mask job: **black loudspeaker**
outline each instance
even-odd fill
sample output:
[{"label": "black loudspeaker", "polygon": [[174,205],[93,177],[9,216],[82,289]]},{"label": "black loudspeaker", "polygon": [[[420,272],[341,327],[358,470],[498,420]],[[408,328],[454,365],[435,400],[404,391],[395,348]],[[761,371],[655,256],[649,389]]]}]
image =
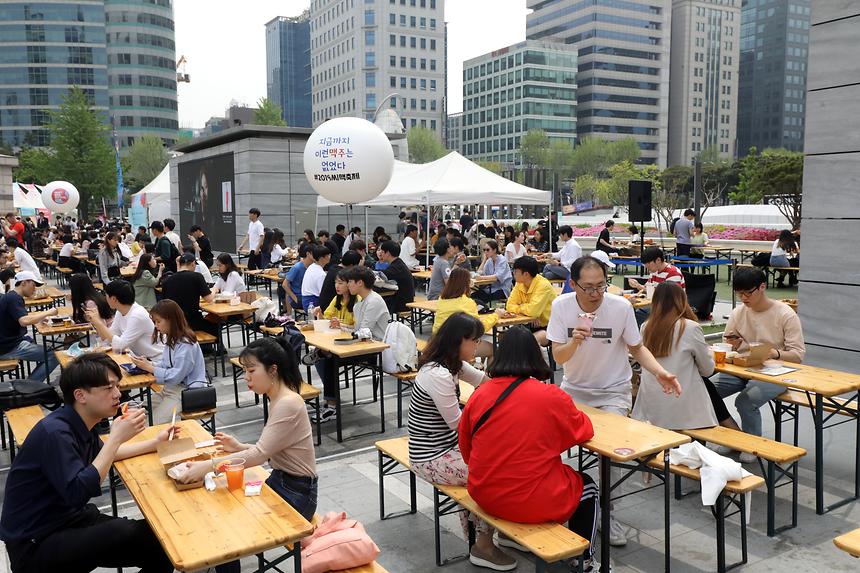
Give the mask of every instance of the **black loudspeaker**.
[{"label": "black loudspeaker", "polygon": [[629,212],[628,219],[633,222],[646,222],[652,220],[652,182],[641,180],[631,180],[628,182],[629,208]]}]

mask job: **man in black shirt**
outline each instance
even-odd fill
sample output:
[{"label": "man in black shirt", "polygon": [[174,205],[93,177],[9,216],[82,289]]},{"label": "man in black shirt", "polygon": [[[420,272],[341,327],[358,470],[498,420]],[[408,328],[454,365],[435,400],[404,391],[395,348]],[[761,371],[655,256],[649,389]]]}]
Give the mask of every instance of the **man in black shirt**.
[{"label": "man in black shirt", "polygon": [[336,295],[335,284],[337,276],[342,270],[354,267],[361,263],[361,257],[357,252],[350,250],[345,253],[342,257],[340,265],[329,265],[320,293],[318,303],[319,308],[324,312]]},{"label": "man in black shirt", "polygon": [[99,512],[89,499],[101,494],[101,484],[114,462],[154,451],[158,442],[167,440],[169,430],[165,429],[156,438],[131,444],[125,443],[146,428],[146,411],[134,408],[112,422],[110,435],[104,444],[94,428],[100,421],[116,414],[120,404],[119,381],[123,374],[115,362],[105,354],[88,354],[77,359],[64,369],[60,381],[65,405],[36,424],[15,458],[7,478],[0,528],[0,537],[5,542],[13,573],[37,573],[53,571],[91,571],[99,567],[140,567],[145,573],[172,573],[174,568],[146,521],[112,517]]},{"label": "man in black shirt", "polygon": [[327,269],[331,266],[336,266],[340,263],[341,253],[341,249],[337,247],[337,244],[331,239],[328,230],[320,230],[318,233],[318,240],[320,244],[328,248],[331,256],[329,263],[326,267]]},{"label": "man in black shirt", "polygon": [[165,227],[161,221],[153,221],[150,225],[150,229],[155,239],[155,249],[154,253],[158,261],[163,263],[165,270],[173,272],[177,271],[176,257],[179,255],[175,248],[165,233]]},{"label": "man in black shirt", "polygon": [[56,316],[58,312],[56,308],[29,314],[25,306],[24,299],[34,297],[37,286],[41,287],[44,283],[30,271],[20,271],[14,277],[15,288],[0,297],[0,360],[18,359],[38,363],[38,367],[32,372],[29,379],[37,382],[46,381],[58,363],[53,351],[49,353],[46,366],[43,346],[34,343],[26,334],[28,328],[51,316]]},{"label": "man in black shirt", "polygon": [[173,300],[181,307],[192,330],[200,330],[218,336],[218,325],[205,319],[200,310],[200,300],[201,296],[206,302],[212,302],[215,296],[209,288],[203,276],[195,271],[196,260],[193,254],[185,253],[179,257],[178,271],[163,282],[163,298]]},{"label": "man in black shirt", "polygon": [[209,239],[205,235],[202,229],[199,225],[192,225],[188,237],[197,256],[208,268],[213,266],[214,258]]},{"label": "man in black shirt", "polygon": [[411,272],[404,262],[399,258],[400,252],[400,245],[393,241],[385,241],[377,249],[380,261],[388,263],[388,267],[382,271],[387,277],[397,283],[398,289],[394,296],[383,297],[391,313],[396,313],[409,310],[406,304],[414,301],[414,279]]},{"label": "man in black shirt", "polygon": [[342,252],[344,244],[346,240],[345,227],[343,224],[338,224],[336,227],[336,231],[332,239],[337,246],[338,246],[339,252]]},{"label": "man in black shirt", "polygon": [[614,226],[614,220],[608,220],[605,224],[604,228],[600,233],[596,245],[596,249],[603,251],[610,255],[615,255],[619,250],[613,246],[611,242],[611,232]]}]

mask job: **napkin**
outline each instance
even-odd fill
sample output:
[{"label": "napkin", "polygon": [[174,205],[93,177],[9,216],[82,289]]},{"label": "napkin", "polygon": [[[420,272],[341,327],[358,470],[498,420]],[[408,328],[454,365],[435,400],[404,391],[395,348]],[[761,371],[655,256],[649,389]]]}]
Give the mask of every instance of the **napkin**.
[{"label": "napkin", "polygon": [[180,463],[168,469],[168,476],[177,481],[181,479],[188,471],[188,466],[184,463]]},{"label": "napkin", "polygon": [[204,477],[204,486],[207,491],[213,491],[216,489],[215,476],[214,472],[208,472]]},{"label": "napkin", "polygon": [[[697,442],[689,442],[669,451],[669,459],[671,464],[682,465],[692,468],[700,468],[701,484],[701,493],[703,505],[714,505],[727,482],[739,480],[752,474],[744,469],[741,464],[731,459],[718,454]],[[747,500],[746,512],[748,519],[750,510],[749,501],[752,496],[746,496]]]}]

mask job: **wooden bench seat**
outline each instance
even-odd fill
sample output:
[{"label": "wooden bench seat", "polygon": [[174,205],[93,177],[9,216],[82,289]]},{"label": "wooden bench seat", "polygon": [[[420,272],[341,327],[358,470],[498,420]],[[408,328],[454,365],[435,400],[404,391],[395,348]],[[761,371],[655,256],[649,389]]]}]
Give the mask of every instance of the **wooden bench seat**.
[{"label": "wooden bench seat", "polygon": [[338,570],[330,573],[389,573],[383,567],[374,561],[374,562],[364,566],[342,570]]},{"label": "wooden bench seat", "polygon": [[196,330],[194,332],[197,339],[198,344],[215,344],[218,342],[218,338],[210,333],[204,331]]},{"label": "wooden bench seat", "polygon": [[[832,398],[833,405],[825,402],[823,406],[824,411],[831,413],[835,412],[839,415],[848,416],[856,416],[858,411],[858,404],[856,400],[849,400],[836,398]],[[814,394],[808,397],[805,392],[794,390],[788,390],[776,397],[777,401],[801,406],[814,407]],[[834,404],[839,404],[838,408]]]},{"label": "wooden bench seat", "polygon": [[860,529],[856,529],[852,531],[834,538],[833,542],[838,548],[856,558],[860,557]]},{"label": "wooden bench seat", "polygon": [[[796,526],[797,520],[798,486],[797,480],[798,460],[806,455],[806,449],[724,427],[718,427],[679,431],[698,441],[714,443],[741,452],[751,454],[759,458],[759,462],[762,469],[767,487],[767,524],[768,536],[773,536],[777,533]],[[775,489],[785,485],[792,485],[792,517],[790,525],[784,525],[779,528],[775,528]]]},{"label": "wooden bench seat", "polygon": [[11,409],[4,412],[9,433],[9,441],[10,459],[14,462],[15,454],[15,444],[22,445],[28,435],[37,423],[46,416],[40,406],[35,405],[24,407]]},{"label": "wooden bench seat", "polygon": [[[455,486],[432,484],[434,489],[435,526],[439,528],[439,516],[452,513],[445,508],[453,504],[475,514],[498,531],[526,548],[537,557],[536,570],[541,570],[543,565],[581,556],[588,547],[588,541],[562,525],[554,522],[537,524],[522,524],[501,519],[486,512],[471,498],[465,486]],[[408,437],[403,437],[375,442],[379,454],[380,504],[380,518],[394,517],[385,515],[382,483],[384,476],[404,472],[397,465],[409,471],[408,446]],[[410,472],[411,504],[410,513],[416,513],[415,475]],[[440,536],[437,530],[436,541],[436,564],[442,566]]]}]

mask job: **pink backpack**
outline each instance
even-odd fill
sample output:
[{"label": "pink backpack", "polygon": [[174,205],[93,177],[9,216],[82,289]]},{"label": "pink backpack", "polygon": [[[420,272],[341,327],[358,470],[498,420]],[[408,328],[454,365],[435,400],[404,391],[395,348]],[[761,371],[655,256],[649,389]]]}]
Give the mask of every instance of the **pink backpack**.
[{"label": "pink backpack", "polygon": [[371,563],[379,555],[380,550],[367,534],[362,524],[355,520],[347,519],[345,513],[330,512],[325,514],[313,533],[302,541],[302,573],[322,573],[362,566]]}]

